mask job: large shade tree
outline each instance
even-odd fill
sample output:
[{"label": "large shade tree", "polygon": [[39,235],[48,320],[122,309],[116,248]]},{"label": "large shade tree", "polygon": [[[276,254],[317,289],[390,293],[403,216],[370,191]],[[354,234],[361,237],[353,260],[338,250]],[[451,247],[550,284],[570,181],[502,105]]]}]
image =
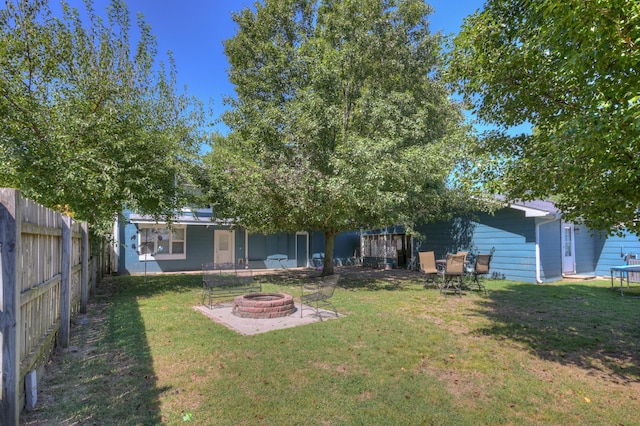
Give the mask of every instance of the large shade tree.
[{"label": "large shade tree", "polygon": [[[449,76],[483,122],[497,126],[497,130],[488,133],[479,148],[488,155],[475,163],[476,177],[488,187],[513,199],[553,198],[568,220],[583,221],[594,229],[615,233],[625,228],[639,234],[638,210],[640,206],[640,106],[640,2],[619,0],[550,0],[546,1],[488,0],[483,10],[467,18],[451,52]],[[533,134],[517,135],[508,131],[511,127],[527,123],[533,126]]]},{"label": "large shade tree", "polygon": [[[202,118],[199,102],[175,91],[176,75],[172,60],[166,65],[156,62],[156,43],[148,25],[139,16],[137,33],[132,34],[129,13],[123,1],[113,0],[104,14],[98,15],[88,0],[82,13],[63,2],[60,12],[54,14],[46,0],[8,0],[0,13],[0,156],[0,185],[19,188],[29,197],[49,207],[58,207],[91,224],[93,230],[107,233],[116,215],[127,207],[149,214],[168,215],[185,201],[175,179],[186,179],[190,165],[198,153],[197,130]],[[131,46],[133,36],[137,39],[136,46]]]},{"label": "large shade tree", "polygon": [[230,108],[222,117],[231,130],[226,137],[218,137],[209,156],[217,215],[232,218],[251,231],[262,232],[316,230],[325,234],[325,274],[333,273],[334,238],[340,232],[400,223],[412,227],[416,220],[431,220],[449,213],[464,197],[447,183],[468,142],[460,110],[450,99],[446,88],[439,77],[441,36],[429,32],[428,22],[431,9],[423,0],[266,0],[233,15],[238,32],[224,44],[230,66],[228,72],[230,80],[235,86],[236,96],[228,100]]}]

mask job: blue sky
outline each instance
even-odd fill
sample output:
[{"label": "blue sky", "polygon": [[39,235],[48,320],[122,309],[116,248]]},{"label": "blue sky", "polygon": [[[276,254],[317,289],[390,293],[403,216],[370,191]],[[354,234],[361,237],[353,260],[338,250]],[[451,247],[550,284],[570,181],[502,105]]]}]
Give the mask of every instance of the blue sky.
[{"label": "blue sky", "polygon": [[[178,73],[178,90],[186,85],[188,93],[197,97],[207,104],[212,100],[214,117],[222,112],[222,98],[226,95],[233,95],[233,87],[228,82],[226,72],[227,64],[222,45],[223,41],[232,37],[236,29],[230,14],[252,4],[249,0],[125,0],[134,21],[136,13],[141,12],[146,22],[150,24],[158,43],[159,59],[164,59],[164,53],[169,50],[173,52]],[[431,22],[432,33],[439,30],[446,34],[458,32],[464,18],[483,6],[484,0],[432,0],[427,2],[435,9]],[[94,8],[99,13],[103,12],[108,4],[109,0],[94,0]],[[82,0],[67,0],[71,6],[84,10]]]}]

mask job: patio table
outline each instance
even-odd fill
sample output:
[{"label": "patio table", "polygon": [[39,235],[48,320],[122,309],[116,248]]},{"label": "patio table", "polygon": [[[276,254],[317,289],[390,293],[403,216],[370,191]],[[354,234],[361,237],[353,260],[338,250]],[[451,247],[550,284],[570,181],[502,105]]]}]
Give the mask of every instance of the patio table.
[{"label": "patio table", "polygon": [[611,280],[611,288],[615,287],[613,283],[614,277],[614,273],[618,273],[620,282],[620,287],[621,295],[624,296],[624,288],[623,281],[624,283],[625,273],[626,273],[627,288],[629,288],[629,273],[634,272],[640,272],[640,265],[623,265],[610,268]]}]

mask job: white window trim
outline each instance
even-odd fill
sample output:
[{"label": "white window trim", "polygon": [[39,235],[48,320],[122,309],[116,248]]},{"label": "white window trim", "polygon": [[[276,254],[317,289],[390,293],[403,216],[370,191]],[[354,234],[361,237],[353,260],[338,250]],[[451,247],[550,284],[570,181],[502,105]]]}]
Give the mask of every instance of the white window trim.
[{"label": "white window trim", "polygon": [[[183,253],[173,254],[172,253],[166,254],[138,254],[138,261],[179,260],[186,260],[187,240],[187,225],[173,225],[171,229],[184,229],[184,239],[179,241],[183,242],[184,246]],[[159,225],[154,225],[140,224],[138,230],[138,247],[142,247],[142,241],[141,241],[143,233],[148,229],[153,229],[157,230],[169,228],[167,226]],[[166,244],[170,251],[171,250],[173,241],[173,233],[169,231],[170,240],[159,244],[156,236],[154,242],[154,248],[159,245]]]}]

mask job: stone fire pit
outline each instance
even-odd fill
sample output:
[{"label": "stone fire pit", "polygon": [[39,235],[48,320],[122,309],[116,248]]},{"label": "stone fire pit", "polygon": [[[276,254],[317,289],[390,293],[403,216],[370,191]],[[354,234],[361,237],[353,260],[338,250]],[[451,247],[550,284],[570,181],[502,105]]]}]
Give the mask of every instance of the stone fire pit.
[{"label": "stone fire pit", "polygon": [[292,296],[284,293],[254,293],[235,297],[232,313],[236,316],[244,318],[253,318],[257,319],[274,318],[288,316],[296,310]]}]

